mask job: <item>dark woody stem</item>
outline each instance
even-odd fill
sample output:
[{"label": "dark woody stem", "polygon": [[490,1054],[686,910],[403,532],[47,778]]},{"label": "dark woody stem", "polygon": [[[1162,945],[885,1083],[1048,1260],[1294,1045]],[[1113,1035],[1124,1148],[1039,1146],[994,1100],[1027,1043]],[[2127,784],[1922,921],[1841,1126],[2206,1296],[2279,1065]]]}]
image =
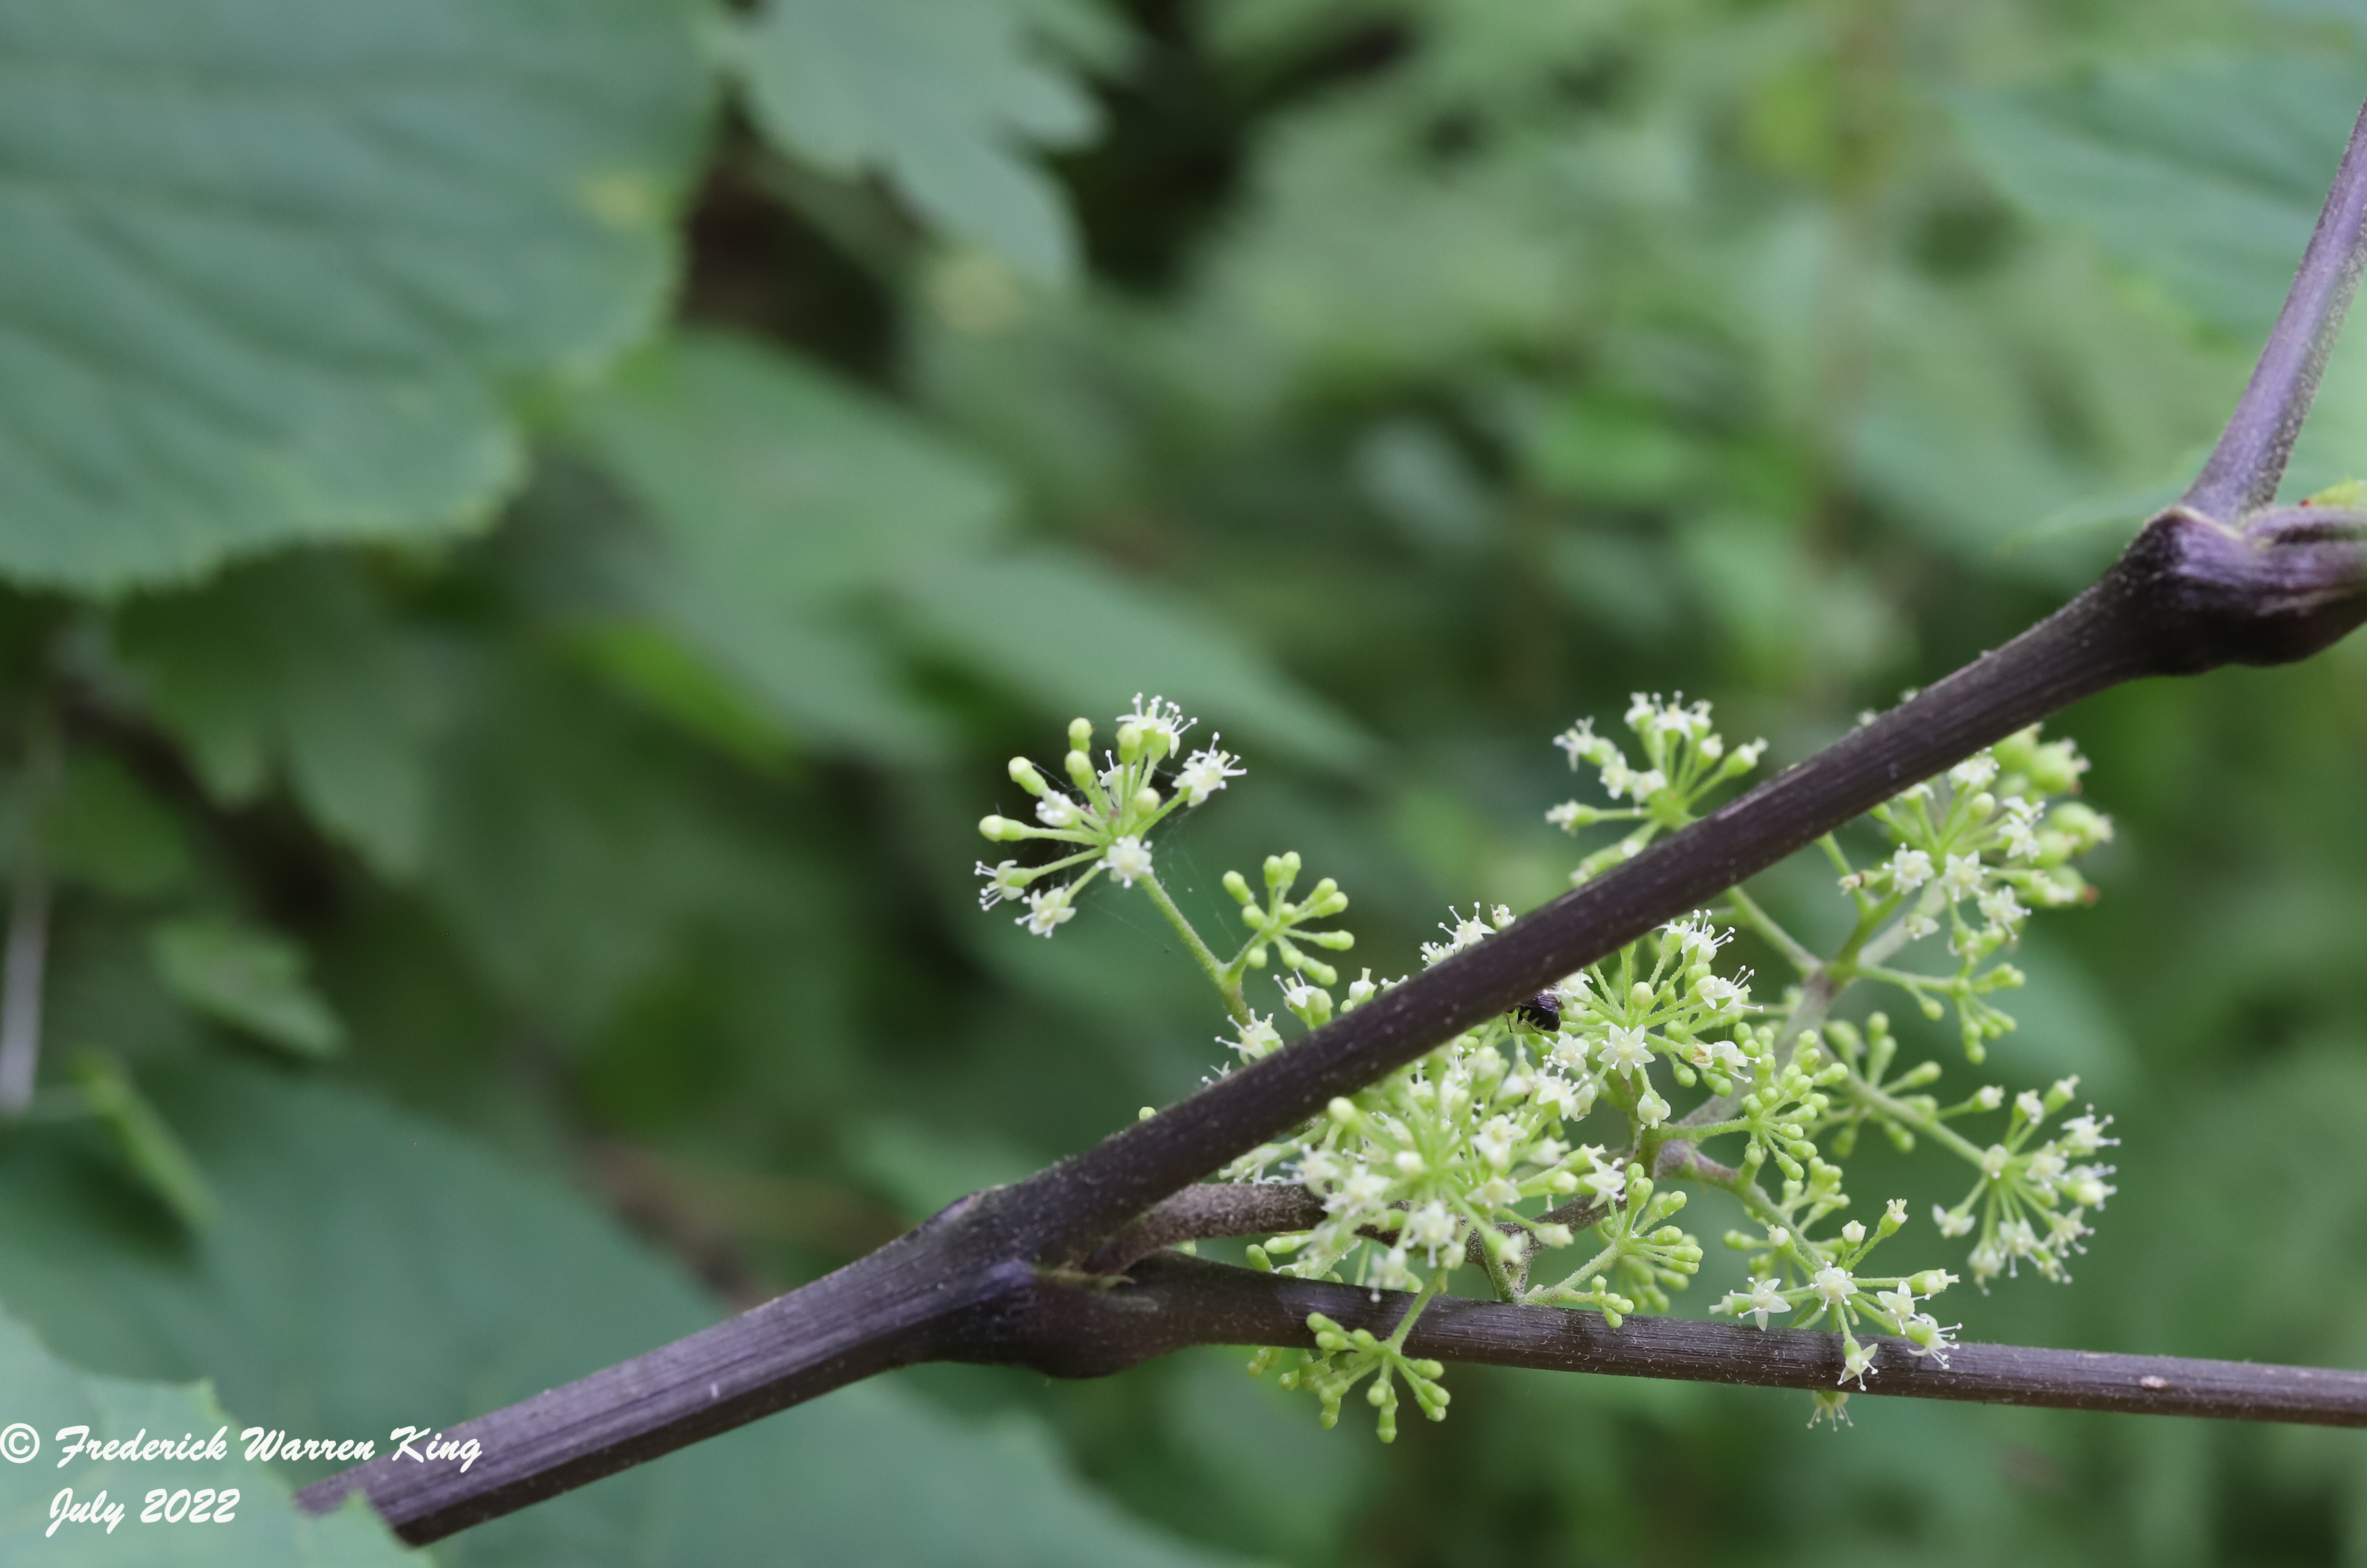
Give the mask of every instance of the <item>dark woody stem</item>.
[{"label": "dark woody stem", "polygon": [[[1308,1312],[1387,1334],[1409,1300],[1149,1254],[1185,1236],[1304,1229],[1304,1198],[1215,1199],[1191,1184],[1422,1053],[1716,896],[1918,781],[2084,697],[2133,678],[2308,657],[2367,618],[2367,515],[2318,507],[2259,513],[2273,493],[2360,269],[2367,186],[2362,119],[2287,304],[2228,429],[2186,501],[2151,520],[2103,578],[2053,616],[1731,804],[1405,984],[1077,1156],[1012,1186],[980,1193],[838,1273],[675,1344],[447,1431],[481,1449],[471,1469],[379,1460],[306,1489],[300,1504],[320,1511],[359,1488],[408,1541],[429,1541],[883,1370],[928,1359],[1009,1362],[1064,1376],[1102,1375],[1186,1344],[1308,1345]],[[1882,1340],[1872,1391],[1944,1398],[2249,1419],[2367,1425],[2367,1374],[1965,1346],[1943,1372]],[[1440,1299],[1429,1303],[1407,1349],[1444,1359],[1831,1390],[1841,1369],[1838,1335],[1630,1317],[1615,1333],[1589,1313]],[[1662,1155],[1714,1180],[1693,1147],[1670,1142]]]},{"label": "dark woody stem", "polygon": [[2367,255],[2361,239],[2367,223],[2367,109],[2363,108],[2293,285],[2245,392],[2198,478],[2183,497],[2184,505],[2207,517],[2233,521],[2270,505],[2282,479],[2291,449],[2305,422]]}]

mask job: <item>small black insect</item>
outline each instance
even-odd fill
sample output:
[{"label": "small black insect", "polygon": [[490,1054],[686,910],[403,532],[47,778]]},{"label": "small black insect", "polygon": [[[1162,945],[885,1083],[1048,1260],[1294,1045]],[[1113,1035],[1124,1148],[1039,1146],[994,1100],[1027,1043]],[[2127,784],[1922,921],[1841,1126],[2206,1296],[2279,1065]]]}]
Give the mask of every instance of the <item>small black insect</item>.
[{"label": "small black insect", "polygon": [[1560,1023],[1559,999],[1555,991],[1549,989],[1539,993],[1530,999],[1516,1006],[1511,1012],[1515,1020],[1541,1032],[1550,1033],[1558,1029]]}]

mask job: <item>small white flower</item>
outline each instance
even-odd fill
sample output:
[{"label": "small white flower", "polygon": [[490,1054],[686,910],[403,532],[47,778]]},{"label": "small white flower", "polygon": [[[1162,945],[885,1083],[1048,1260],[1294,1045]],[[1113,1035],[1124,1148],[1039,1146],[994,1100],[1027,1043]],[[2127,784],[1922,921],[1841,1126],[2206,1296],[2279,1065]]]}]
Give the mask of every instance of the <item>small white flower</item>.
[{"label": "small white flower", "polygon": [[1628,790],[1632,798],[1640,804],[1668,787],[1668,780],[1660,769],[1653,768],[1631,776],[1628,782]]},{"label": "small white flower", "polygon": [[2106,1145],[2118,1143],[2118,1140],[2104,1137],[2101,1130],[2112,1120],[2109,1116],[2100,1119],[2093,1114],[2092,1106],[2087,1114],[2066,1120],[2059,1130],[2059,1140],[2067,1153],[2075,1157],[2089,1154]]},{"label": "small white flower", "polygon": [[1624,1167],[1606,1164],[1580,1180],[1580,1185],[1614,1207],[1625,1202],[1627,1176]]},{"label": "small white flower", "polygon": [[2039,808],[2036,802],[2016,797],[2005,801],[2006,820],[2002,829],[2008,858],[2025,860],[2037,858],[2043,848],[2034,832]]},{"label": "small white flower", "polygon": [[1377,1212],[1386,1203],[1391,1184],[1387,1177],[1361,1165],[1341,1181],[1336,1188],[1325,1198],[1324,1207],[1327,1213],[1344,1216]]},{"label": "small white flower", "polygon": [[1852,1247],[1863,1242],[1866,1233],[1864,1224],[1852,1219],[1842,1226],[1841,1233],[1843,1240]]},{"label": "small white flower", "polygon": [[1837,1381],[1847,1381],[1854,1378],[1863,1391],[1865,1377],[1874,1373],[1872,1365],[1875,1353],[1873,1349],[1853,1339],[1846,1339],[1844,1345],[1844,1369]]},{"label": "small white flower", "polygon": [[1978,910],[1997,931],[2010,932],[2027,917],[2029,912],[2017,901],[2012,888],[2000,886],[1980,896],[1977,902]]},{"label": "small white flower", "polygon": [[1983,1086],[1971,1098],[1976,1108],[1983,1111],[1994,1111],[2003,1103],[2004,1092],[2000,1085],[1992,1085]]},{"label": "small white flower", "polygon": [[1952,782],[1961,788],[1976,790],[1985,788],[1998,777],[1999,766],[1992,756],[1985,751],[1965,760],[1949,770],[1949,777]]},{"label": "small white flower", "polygon": [[1326,1187],[1340,1180],[1345,1173],[1346,1167],[1337,1154],[1329,1151],[1314,1151],[1305,1155],[1297,1169],[1297,1176],[1300,1183],[1310,1187]]},{"label": "small white flower", "polygon": [[2101,1179],[2112,1172],[2112,1167],[2097,1165],[2081,1165],[2069,1170],[2062,1184],[2062,1188],[2078,1205],[2101,1210],[2109,1197],[2116,1193],[2117,1188]]},{"label": "small white flower", "polygon": [[1330,999],[1328,993],[1302,979],[1294,977],[1282,983],[1282,990],[1285,1005],[1293,1013],[1304,1016],[1319,1006],[1328,1013]]},{"label": "small white flower", "polygon": [[980,892],[980,909],[991,909],[1002,902],[1021,900],[1026,896],[1026,885],[1032,874],[1019,868],[1014,860],[1006,859],[991,868],[981,861],[975,866],[975,873],[989,880]]},{"label": "small white flower", "polygon": [[1892,1225],[1897,1226],[1905,1224],[1908,1219],[1906,1199],[1895,1198],[1887,1201],[1886,1212],[1887,1219]]},{"label": "small white flower", "polygon": [[1082,813],[1077,803],[1066,794],[1059,791],[1049,791],[1038,800],[1036,806],[1036,814],[1046,826],[1056,829],[1072,829],[1082,819]]},{"label": "small white flower", "polygon": [[1670,1111],[1670,1104],[1654,1091],[1648,1088],[1639,1097],[1635,1108],[1637,1119],[1646,1128],[1657,1128],[1666,1119]]},{"label": "small white flower", "polygon": [[1119,836],[1110,846],[1098,864],[1124,886],[1131,888],[1137,880],[1150,875],[1152,869],[1152,858],[1149,846],[1137,835]]},{"label": "small white flower", "polygon": [[1238,1039],[1232,1041],[1223,1040],[1220,1036],[1218,1042],[1237,1051],[1246,1061],[1255,1061],[1281,1047],[1283,1041],[1269,1015],[1263,1017],[1252,1015],[1249,1022],[1236,1025]]},{"label": "small white flower", "polygon": [[1146,709],[1143,694],[1137,693],[1131,712],[1117,714],[1114,722],[1121,726],[1134,724],[1147,738],[1157,736],[1161,744],[1152,748],[1156,754],[1170,755],[1179,749],[1182,737],[1197,722],[1184,718],[1180,706],[1161,697],[1151,697]]},{"label": "small white flower", "polygon": [[1919,1357],[1929,1355],[1943,1369],[1948,1366],[1946,1352],[1954,1347],[1947,1336],[1962,1325],[1941,1325],[1931,1313],[1918,1313],[1903,1324],[1902,1332],[1909,1343],[1911,1352]]},{"label": "small white flower", "polygon": [[1508,1209],[1519,1201],[1522,1196],[1518,1186],[1504,1176],[1500,1176],[1491,1178],[1472,1190],[1470,1196],[1474,1202],[1491,1209]]},{"label": "small white flower", "polygon": [[1855,1281],[1851,1272],[1836,1265],[1827,1264],[1811,1278],[1810,1287],[1814,1294],[1829,1307],[1840,1307],[1846,1303],[1855,1292]]},{"label": "small white flower", "polygon": [[1576,1079],[1558,1077],[1544,1077],[1535,1094],[1535,1103],[1562,1119],[1572,1120],[1581,1119],[1590,1113],[1597,1092],[1597,1086],[1591,1076],[1583,1074]]},{"label": "small white flower", "polygon": [[1952,1238],[1970,1233],[1975,1221],[1970,1214],[1954,1214],[1936,1203],[1933,1207],[1933,1219],[1942,1236]]},{"label": "small white flower", "polygon": [[1549,824],[1561,828],[1566,832],[1575,832],[1580,824],[1580,819],[1586,810],[1579,801],[1569,801],[1550,809],[1545,815]]},{"label": "small white flower", "polygon": [[2066,1175],[2066,1161],[2061,1153],[2051,1144],[2032,1153],[2025,1168],[2025,1178],[2034,1188],[2050,1189]]},{"label": "small white flower", "polygon": [[[1246,769],[1234,766],[1240,758],[1216,748],[1213,744],[1209,747],[1193,755],[1179,770],[1175,782],[1177,790],[1184,794],[1188,806],[1196,807],[1204,803],[1214,791],[1224,789],[1229,778],[1244,776]],[[1221,737],[1212,736],[1212,742]]]},{"label": "small white flower", "polygon": [[1908,915],[1902,923],[1902,933],[1908,941],[1919,940],[1934,933],[1939,929],[1937,921],[1919,911]]},{"label": "small white flower", "polygon": [[1511,1117],[1500,1116],[1492,1119],[1472,1136],[1472,1147],[1489,1165],[1500,1171],[1509,1165],[1520,1136],[1519,1127]]},{"label": "small white flower", "polygon": [[2011,1156],[2006,1146],[2000,1143],[1992,1145],[1981,1154],[1979,1167],[1986,1177],[1994,1182],[2003,1176]]},{"label": "small white flower", "polygon": [[1916,1297],[1907,1285],[1901,1284],[1891,1290],[1877,1292],[1874,1299],[1882,1309],[1902,1326],[1915,1315]]},{"label": "small white flower", "polygon": [[1749,1059],[1740,1044],[1731,1040],[1715,1041],[1710,1047],[1710,1054],[1714,1066],[1729,1074],[1738,1073],[1748,1065]]},{"label": "small white flower", "polygon": [[1952,902],[1976,896],[1983,888],[1985,869],[1977,855],[1959,855],[1952,853],[1946,856],[1946,866],[1938,880],[1942,894]]},{"label": "small white flower", "polygon": [[1437,1250],[1455,1244],[1459,1227],[1457,1220],[1442,1203],[1433,1200],[1410,1211],[1399,1233],[1402,1244],[1410,1248],[1422,1248],[1429,1256],[1429,1260],[1435,1264]]},{"label": "small white flower", "polygon": [[[1450,956],[1472,946],[1494,934],[1495,929],[1481,917],[1479,907],[1475,905],[1473,913],[1467,917],[1456,908],[1450,906],[1450,915],[1455,917],[1455,926],[1440,923],[1439,929],[1448,933],[1449,940],[1445,943],[1424,943],[1421,949],[1426,961],[1433,965]],[[1509,924],[1509,911],[1507,917],[1501,924]]]},{"label": "small white flower", "polygon": [[2048,1213],[2045,1217],[2049,1231],[2044,1244],[2059,1256],[2067,1256],[2072,1250],[2085,1251],[2077,1245],[2080,1239],[2093,1233],[2092,1228],[2084,1224],[2084,1210],[2075,1208],[2066,1212]]},{"label": "small white flower", "polygon": [[1648,1066],[1651,1059],[1648,1036],[1640,1028],[1614,1025],[1610,1028],[1607,1037],[1598,1051],[1598,1059],[1605,1071],[1629,1073],[1639,1071]]},{"label": "small white flower", "polygon": [[1753,1282],[1753,1287],[1748,1296],[1738,1298],[1746,1303],[1740,1310],[1740,1313],[1756,1316],[1759,1328],[1765,1328],[1769,1315],[1787,1312],[1790,1308],[1774,1278],[1763,1278]]},{"label": "small white flower", "polygon": [[1748,994],[1742,986],[1734,982],[1710,974],[1697,981],[1693,989],[1700,1001],[1716,1015],[1723,1017],[1738,1013]]},{"label": "small white flower", "polygon": [[2034,1124],[2044,1119],[2045,1113],[2044,1101],[2035,1090],[2025,1090],[2017,1096],[2014,1102],[2014,1109],[2022,1119]]},{"label": "small white flower", "polygon": [[1593,734],[1591,719],[1580,721],[1569,730],[1554,738],[1554,744],[1564,751],[1573,770],[1583,762],[1600,766],[1617,753],[1617,746],[1611,740]]},{"label": "small white flower", "polygon": [[1049,937],[1057,927],[1073,918],[1075,911],[1070,902],[1071,894],[1069,885],[1032,892],[1027,896],[1028,914],[1014,922],[1024,926],[1031,935]]},{"label": "small white flower", "polygon": [[1931,881],[1935,872],[1932,862],[1927,851],[1915,848],[1902,848],[1897,851],[1886,867],[1897,892],[1909,892]]}]

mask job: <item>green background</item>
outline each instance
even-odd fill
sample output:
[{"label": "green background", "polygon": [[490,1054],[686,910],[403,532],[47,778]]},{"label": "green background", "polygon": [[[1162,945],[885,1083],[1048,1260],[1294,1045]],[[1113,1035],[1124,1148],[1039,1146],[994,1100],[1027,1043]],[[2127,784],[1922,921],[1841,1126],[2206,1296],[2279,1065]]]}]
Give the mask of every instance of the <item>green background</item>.
[{"label": "green background", "polygon": [[[1217,877],[1289,847],[1351,892],[1359,964],[1400,973],[1451,901],[1541,902],[1577,857],[1541,814],[1573,789],[1547,736],[1642,689],[1704,696],[1781,766],[2022,627],[2085,582],[2194,470],[2280,299],[2367,82],[2367,5],[2334,0],[768,0],[744,8],[642,0],[0,0],[0,742],[9,853],[56,881],[41,1095],[0,1133],[0,1303],[70,1368],[0,1324],[1,1394],[176,1411],[197,1378],[240,1420],[338,1437],[459,1418],[632,1354],[845,1261],[962,1192],[1030,1170],[1193,1088],[1218,1059],[1219,1011],[1142,903],[1103,892],[1048,944],[973,907],[977,817],[1019,805],[1002,760],[1163,691],[1246,755],[1251,771],[1161,845],[1188,907],[1219,916]],[[1455,1369],[1454,1418],[1383,1448],[1204,1351],[1079,1386],[989,1369],[923,1369],[846,1392],[432,1549],[450,1564],[1670,1563],[2367,1562],[2367,1450],[2350,1435],[1859,1400],[1836,1437],[1791,1393]],[[2121,835],[2091,865],[2099,903],[2034,923],[2016,1032],[1976,1075],[1934,1028],[1944,1095],[2077,1074],[2124,1137],[2116,1197],[2067,1289],[2024,1279],[1949,1303],[1973,1339],[2352,1366],[2367,1361],[2366,643],[2304,665],[2124,688],[2065,714]],[[2288,489],[2298,495],[2367,467],[2367,343],[2339,353]],[[247,1562],[379,1562],[386,1548],[348,1522],[239,1540]],[[1954,1171],[1862,1153],[1852,1187],[1927,1206]],[[1809,931],[1841,913],[1821,872],[1785,868],[1762,893]],[[44,1524],[49,1475],[0,1474],[0,1541]],[[206,1562],[180,1536],[131,1530],[91,1561]],[[1927,1225],[1890,1244],[1952,1262]]]}]

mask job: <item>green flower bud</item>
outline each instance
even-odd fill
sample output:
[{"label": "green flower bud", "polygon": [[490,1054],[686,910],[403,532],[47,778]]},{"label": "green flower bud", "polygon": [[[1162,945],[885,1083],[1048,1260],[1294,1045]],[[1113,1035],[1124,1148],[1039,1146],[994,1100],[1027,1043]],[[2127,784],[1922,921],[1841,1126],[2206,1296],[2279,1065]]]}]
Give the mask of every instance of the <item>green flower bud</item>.
[{"label": "green flower bud", "polygon": [[1094,728],[1088,720],[1081,717],[1072,720],[1069,729],[1069,741],[1072,751],[1084,752],[1090,745]]}]

